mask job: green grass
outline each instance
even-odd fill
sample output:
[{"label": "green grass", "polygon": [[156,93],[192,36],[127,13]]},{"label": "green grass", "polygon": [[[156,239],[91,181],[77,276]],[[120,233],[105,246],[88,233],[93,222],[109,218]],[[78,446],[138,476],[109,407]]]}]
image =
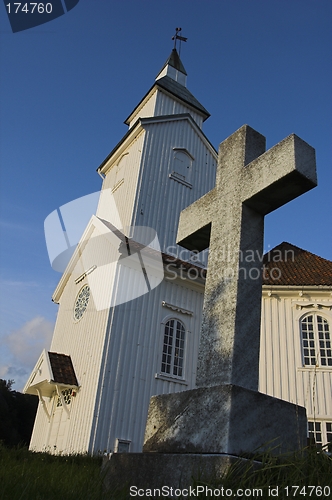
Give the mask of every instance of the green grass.
[{"label": "green grass", "polygon": [[[62,500],[73,499],[77,500],[112,499],[129,498],[129,492],[122,492],[121,496],[115,495],[110,491],[106,493],[103,490],[103,477],[101,471],[101,459],[82,455],[56,456],[43,453],[33,453],[21,447],[11,449],[0,445],[0,500]],[[296,498],[330,498],[313,491],[309,497],[309,486],[329,486],[332,493],[332,458],[324,453],[318,453],[313,449],[308,449],[292,457],[287,457],[280,460],[267,455],[261,458],[263,463],[261,469],[253,470],[248,462],[248,469],[239,471],[237,464],[233,465],[221,480],[211,480],[206,484],[212,488],[220,488],[236,490],[240,488],[244,490],[259,488],[263,489],[263,494],[260,498],[274,498],[268,492],[270,488],[279,487],[277,499]],[[299,485],[302,489],[294,496],[293,485]],[[193,480],[193,485],[205,485],[197,478]],[[290,487],[287,494],[286,486]],[[204,494],[200,498],[207,498]]]},{"label": "green grass", "polygon": [[[235,493],[237,489],[246,490],[260,489],[263,493],[263,496],[252,496],[252,498],[273,498],[270,492],[273,488],[275,493],[278,486],[278,499],[301,498],[332,498],[332,458],[325,453],[317,453],[316,448],[310,448],[294,455],[290,455],[277,458],[267,454],[259,458],[262,463],[261,467],[254,469],[252,461],[248,461],[248,463],[244,470],[242,464],[236,463],[230,468],[221,480],[211,480],[208,485],[217,488],[223,486],[226,491],[227,487]],[[321,495],[321,488],[314,490],[308,486],[330,487],[325,489],[326,494],[329,490],[331,494],[327,496]],[[291,486],[299,486],[297,491]],[[196,484],[204,484],[197,481]]]},{"label": "green grass", "polygon": [[102,499],[101,459],[82,455],[56,456],[45,453],[33,453],[22,447],[8,448],[0,445],[0,500],[43,500],[92,499]]}]

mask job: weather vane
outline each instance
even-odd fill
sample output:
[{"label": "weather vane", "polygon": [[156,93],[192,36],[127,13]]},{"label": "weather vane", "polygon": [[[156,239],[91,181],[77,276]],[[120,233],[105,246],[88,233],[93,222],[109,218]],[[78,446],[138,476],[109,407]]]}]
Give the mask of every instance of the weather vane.
[{"label": "weather vane", "polygon": [[175,34],[172,38],[173,41],[174,39],[174,49],[176,49],[176,44],[178,39],[180,41],[179,44],[179,54],[181,50],[181,43],[182,41],[185,42],[187,41],[187,38],[180,35],[182,28],[177,27],[176,29],[176,33]]}]

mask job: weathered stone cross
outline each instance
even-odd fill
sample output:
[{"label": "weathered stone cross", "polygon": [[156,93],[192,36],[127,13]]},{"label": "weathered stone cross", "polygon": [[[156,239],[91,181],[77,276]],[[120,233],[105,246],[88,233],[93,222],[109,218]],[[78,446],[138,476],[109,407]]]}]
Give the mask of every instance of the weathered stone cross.
[{"label": "weathered stone cross", "polygon": [[315,150],[297,136],[291,135],[265,153],[265,137],[246,124],[222,143],[219,148],[219,158],[215,188],[184,210],[180,215],[177,243],[191,250],[202,250],[209,247],[209,259],[204,301],[204,308],[197,375],[197,387],[204,387],[226,384],[233,384],[257,391],[258,385],[261,296],[261,286],[264,216],[279,207],[316,186]]}]

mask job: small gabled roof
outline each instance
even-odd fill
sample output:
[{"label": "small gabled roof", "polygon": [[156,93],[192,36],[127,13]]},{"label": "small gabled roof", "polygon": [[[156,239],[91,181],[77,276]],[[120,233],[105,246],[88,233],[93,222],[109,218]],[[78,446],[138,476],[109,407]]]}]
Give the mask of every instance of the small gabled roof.
[{"label": "small gabled roof", "polygon": [[68,355],[43,350],[43,351],[34,368],[23,390],[24,393],[51,397],[56,389],[56,386],[77,388],[79,386],[72,362],[71,357]]},{"label": "small gabled roof", "polygon": [[71,358],[69,355],[62,354],[54,352],[48,352],[51,367],[53,374],[53,381],[58,384],[61,384],[73,386],[78,386],[78,382],[76,376],[73,366]]},{"label": "small gabled roof", "polygon": [[199,111],[204,115],[205,115],[204,120],[208,118],[210,114],[206,109],[191,93],[188,89],[179,83],[168,76],[164,76],[156,81],[156,85],[171,93],[171,94],[185,102]]},{"label": "small gabled roof", "polygon": [[268,252],[264,257],[263,262],[265,269],[263,276],[263,285],[306,286],[332,286],[332,262],[300,248],[287,242],[283,242]]}]

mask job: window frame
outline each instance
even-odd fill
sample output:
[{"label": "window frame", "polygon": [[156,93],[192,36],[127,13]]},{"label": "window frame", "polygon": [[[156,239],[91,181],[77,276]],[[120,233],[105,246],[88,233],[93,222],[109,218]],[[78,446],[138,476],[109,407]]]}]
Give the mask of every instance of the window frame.
[{"label": "window frame", "polygon": [[116,438],[115,440],[114,453],[130,453],[131,444],[131,440],[126,439]]},{"label": "window frame", "polygon": [[[193,163],[195,159],[192,155],[186,148],[182,147],[173,147],[172,168],[171,172],[169,174],[169,178],[174,180],[182,184],[191,189],[192,185]],[[184,155],[187,159],[188,164],[186,169],[182,169],[183,168],[177,169],[178,165],[177,161],[181,163],[181,155]],[[181,172],[177,171],[181,170]]]},{"label": "window frame", "polygon": [[[306,368],[313,368],[332,369],[332,339],[330,323],[329,319],[319,311],[309,311],[299,319],[300,337],[301,346],[302,366]],[[312,317],[312,322],[308,321],[310,317]],[[321,355],[322,351],[324,351],[324,356]],[[327,328],[323,327],[327,323]],[[318,325],[322,325],[321,329]],[[323,336],[319,336],[321,332]],[[325,364],[321,361],[325,360]],[[310,327],[312,324],[312,330]]]},{"label": "window frame", "polygon": [[[75,323],[78,323],[83,317],[86,312],[87,309],[90,301],[91,295],[91,289],[88,283],[84,283],[76,295],[73,308],[73,319]],[[80,309],[78,309],[79,304],[78,303],[80,296],[85,288],[86,290],[87,288],[88,296],[87,301],[85,298],[85,303],[83,306],[83,311],[82,309],[82,305]],[[77,317],[76,315],[76,309],[78,313],[79,311],[81,316]]]},{"label": "window frame", "polygon": [[[185,378],[186,368],[186,356],[187,346],[188,330],[185,323],[181,318],[171,315],[173,316],[167,316],[162,322],[161,327],[161,345],[160,352],[161,354],[158,358],[158,373],[154,376],[159,379],[177,382],[187,385]],[[176,368],[174,362],[176,358],[175,353],[174,347],[177,339],[177,323],[180,323],[183,329],[182,350],[183,350],[182,357],[181,374],[174,374],[174,368]],[[171,321],[174,321],[173,328],[172,346],[171,352],[167,355],[171,356],[170,368],[170,372],[162,371],[166,360],[164,360],[164,354],[165,343],[166,329]],[[181,338],[179,340],[181,343]]]},{"label": "window frame", "polygon": [[314,446],[321,450],[325,451],[328,453],[332,453],[332,421],[324,420],[308,419],[308,435],[309,443]]}]

